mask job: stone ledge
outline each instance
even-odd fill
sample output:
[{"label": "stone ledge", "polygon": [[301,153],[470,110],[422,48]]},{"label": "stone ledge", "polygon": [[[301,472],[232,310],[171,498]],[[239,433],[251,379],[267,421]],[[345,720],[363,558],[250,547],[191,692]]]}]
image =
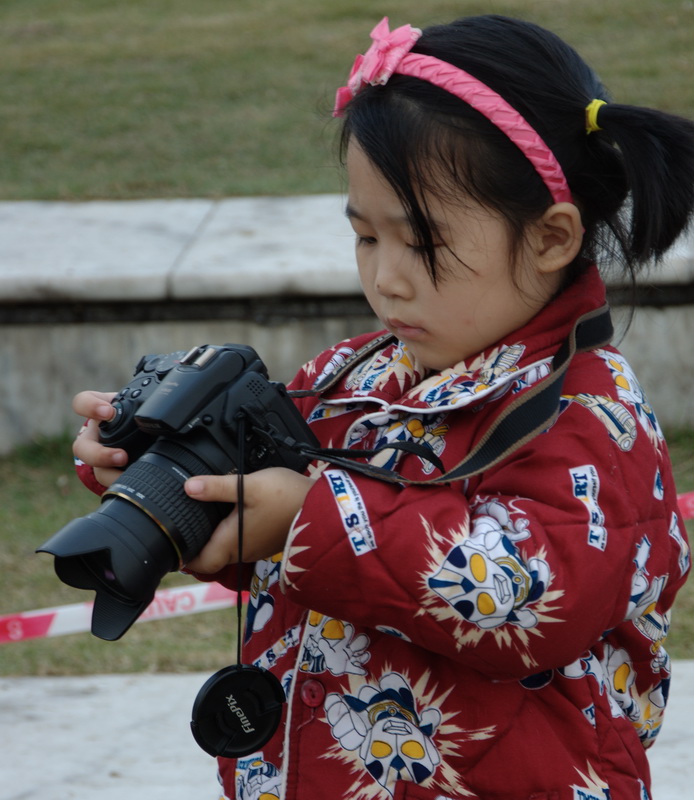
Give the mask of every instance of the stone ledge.
[{"label": "stone ledge", "polygon": [[0,297],[4,303],[87,301],[156,301],[265,296],[269,294],[334,295],[358,293],[359,287],[353,256],[353,232],[343,213],[343,199],[336,195],[289,198],[237,198],[218,201],[200,200],[160,200],[127,202],[53,203],[30,202],[0,203]]},{"label": "stone ledge", "polygon": [[[57,304],[69,302],[157,302],[280,296],[340,296],[360,293],[354,259],[352,230],[343,213],[344,198],[340,195],[317,195],[287,198],[231,198],[217,201],[201,199],[184,200],[102,201],[84,203],[0,202],[0,304]],[[683,237],[672,249],[658,270],[645,273],[639,285],[673,287],[694,286],[694,235]]]}]

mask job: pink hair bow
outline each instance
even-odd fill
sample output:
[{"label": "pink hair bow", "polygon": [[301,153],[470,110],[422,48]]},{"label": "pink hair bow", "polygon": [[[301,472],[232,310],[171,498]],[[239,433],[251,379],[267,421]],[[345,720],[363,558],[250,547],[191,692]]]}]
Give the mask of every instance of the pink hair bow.
[{"label": "pink hair bow", "polygon": [[338,88],[333,116],[337,117],[341,116],[345,107],[365,85],[385,84],[422,34],[421,30],[408,25],[404,25],[390,32],[388,17],[384,17],[379,24],[375,26],[370,35],[373,41],[366,53],[357,55],[346,86]]}]

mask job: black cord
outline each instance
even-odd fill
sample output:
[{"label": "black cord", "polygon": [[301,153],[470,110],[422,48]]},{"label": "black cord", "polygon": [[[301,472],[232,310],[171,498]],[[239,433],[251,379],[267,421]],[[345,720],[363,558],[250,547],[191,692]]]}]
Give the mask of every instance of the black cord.
[{"label": "black cord", "polygon": [[243,584],[243,547],[244,525],[244,478],[245,456],[245,416],[241,413],[238,417],[238,440],[239,462],[237,478],[238,538],[237,590],[237,664],[241,665],[242,661],[241,653],[242,649],[242,620],[243,602],[242,598]]}]

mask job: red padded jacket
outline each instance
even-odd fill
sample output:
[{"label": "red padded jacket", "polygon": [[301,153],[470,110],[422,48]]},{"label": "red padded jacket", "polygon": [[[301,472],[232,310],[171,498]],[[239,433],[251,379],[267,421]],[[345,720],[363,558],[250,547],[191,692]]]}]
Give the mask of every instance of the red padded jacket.
[{"label": "red padded jacket", "polygon": [[[289,696],[278,733],[260,752],[239,760],[219,760],[225,795],[240,800],[391,800],[611,800],[645,800],[650,794],[646,749],[656,739],[667,700],[670,664],[664,646],[672,603],[689,570],[690,556],[662,431],[632,371],[617,349],[607,346],[574,356],[564,381],[559,415],[551,426],[479,476],[443,485],[388,483],[322,462],[310,468],[320,474],[290,532],[284,554],[255,564],[243,659],[274,671]],[[437,374],[423,373],[402,344],[389,340],[345,370],[335,386],[319,396],[304,396],[296,401],[323,446],[368,449],[403,441],[424,445],[450,470],[475,446],[509,405],[548,374],[551,359],[579,316],[604,304],[604,286],[593,268],[512,337],[468,361]],[[368,335],[336,345],[302,369],[290,388],[307,391],[375,337]],[[383,448],[374,460],[411,480],[428,481],[437,471],[421,454]],[[230,570],[216,577],[234,586]]]}]

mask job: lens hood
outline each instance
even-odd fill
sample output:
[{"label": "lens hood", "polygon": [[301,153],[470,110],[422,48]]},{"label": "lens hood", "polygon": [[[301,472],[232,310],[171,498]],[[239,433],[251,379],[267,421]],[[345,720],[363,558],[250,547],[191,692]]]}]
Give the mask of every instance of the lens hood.
[{"label": "lens hood", "polygon": [[[55,573],[63,583],[76,588],[96,591],[91,630],[96,637],[111,641],[118,639],[126,632],[150,603],[163,576],[176,566],[175,554],[167,538],[156,529],[148,535],[132,536],[133,525],[142,532],[142,515],[136,507],[116,499],[104,502],[99,511],[71,521],[36,551],[53,554]],[[117,505],[117,513],[112,515],[108,504]]]}]

